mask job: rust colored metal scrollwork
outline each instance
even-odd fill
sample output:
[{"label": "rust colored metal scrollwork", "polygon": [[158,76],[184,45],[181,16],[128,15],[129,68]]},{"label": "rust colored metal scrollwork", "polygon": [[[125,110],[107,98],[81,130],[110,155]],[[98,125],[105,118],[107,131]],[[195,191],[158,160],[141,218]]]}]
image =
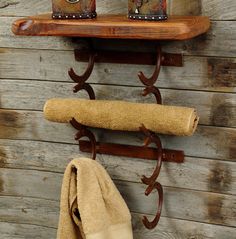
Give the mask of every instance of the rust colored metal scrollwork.
[{"label": "rust colored metal scrollwork", "polygon": [[78,131],[75,136],[75,140],[79,141],[82,137],[87,137],[89,140],[91,144],[92,154],[92,159],[96,160],[96,139],[94,135],[91,131],[87,129],[87,127],[79,123],[73,118],[70,122],[73,127],[78,130]]},{"label": "rust colored metal scrollwork", "polygon": [[162,161],[163,153],[162,144],[160,138],[154,133],[150,131],[143,125],[140,128],[140,130],[144,133],[146,137],[145,141],[145,145],[146,147],[152,143],[154,143],[157,147],[157,165],[154,171],[154,172],[151,177],[142,176],[142,182],[147,185],[149,185],[155,182],[158,177],[159,176],[162,165]]},{"label": "rust colored metal scrollwork", "polygon": [[155,189],[158,191],[159,199],[157,204],[157,208],[158,207],[156,215],[153,221],[151,222],[150,222],[145,215],[143,218],[143,223],[147,229],[154,229],[157,225],[160,219],[161,214],[162,210],[163,200],[163,189],[161,184],[157,182],[156,182],[153,184],[149,185],[145,193],[146,196],[149,196],[151,192]]},{"label": "rust colored metal scrollwork", "polygon": [[155,86],[154,85],[156,82],[159,76],[163,59],[162,51],[160,45],[157,50],[157,61],[156,65],[155,70],[152,76],[149,78],[146,77],[143,72],[140,71],[138,75],[138,76],[140,80],[146,87],[141,95],[146,96],[150,94],[154,94],[157,102],[158,104],[162,104],[162,99],[161,94],[158,88]]},{"label": "rust colored metal scrollwork", "polygon": [[74,70],[71,68],[68,72],[69,75],[74,82],[78,84],[74,87],[74,93],[76,93],[82,90],[85,90],[88,94],[90,98],[91,99],[95,99],[95,94],[93,89],[90,84],[86,83],[87,79],[88,80],[92,73],[94,66],[96,54],[92,51],[90,54],[88,65],[88,66],[84,74],[80,76],[76,74]]},{"label": "rust colored metal scrollwork", "polygon": [[147,196],[155,189],[157,190],[159,196],[158,203],[158,208],[156,216],[152,222],[149,221],[146,216],[144,216],[143,221],[144,226],[149,229],[152,229],[156,227],[159,221],[161,215],[163,202],[163,190],[162,185],[158,182],[156,182],[161,170],[163,157],[163,150],[160,138],[154,133],[150,131],[143,125],[140,127],[140,131],[141,131],[146,135],[145,144],[146,147],[152,143],[154,143],[157,147],[157,164],[152,176],[148,177],[144,176],[142,178],[142,182],[148,186],[145,192],[146,197]]}]

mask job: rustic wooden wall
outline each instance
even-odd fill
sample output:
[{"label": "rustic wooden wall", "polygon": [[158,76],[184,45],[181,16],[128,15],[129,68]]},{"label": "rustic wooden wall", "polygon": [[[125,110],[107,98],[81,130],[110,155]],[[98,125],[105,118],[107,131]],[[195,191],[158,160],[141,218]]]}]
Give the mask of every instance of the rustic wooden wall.
[{"label": "rustic wooden wall", "polygon": [[[185,66],[181,68],[167,67],[162,70],[159,83],[165,104],[196,106],[201,117],[200,125],[195,136],[189,138],[163,137],[166,148],[185,149],[186,161],[182,166],[165,162],[160,179],[164,186],[165,200],[163,212],[159,227],[152,231],[145,230],[140,219],[143,213],[155,215],[155,195],[145,198],[144,194],[145,186],[139,183],[142,174],[150,174],[156,162],[106,156],[99,156],[99,160],[109,171],[126,200],[133,213],[133,220],[135,239],[159,238],[168,239],[234,239],[236,230],[236,80],[236,0],[174,0],[169,6],[169,11],[176,14],[201,14],[210,16],[212,23],[210,32],[191,41],[163,43],[165,49],[171,52],[184,53]],[[63,172],[67,163],[76,155],[81,155],[73,139],[74,130],[68,125],[50,123],[43,119],[42,108],[45,101],[52,97],[71,97],[72,84],[67,75],[68,68],[73,66],[81,73],[87,65],[74,62],[73,50],[76,46],[76,39],[36,37],[15,37],[11,32],[11,24],[16,18],[50,11],[50,0],[0,0],[0,238],[37,238],[48,239],[55,238],[58,218],[60,188]],[[141,66],[98,64],[90,80],[94,85],[99,99],[123,99],[141,102],[140,92],[142,88],[136,76]],[[126,0],[114,1],[98,0],[98,12],[126,13]],[[105,141],[142,143],[142,136],[135,134],[104,135],[102,131],[97,134]],[[119,46],[133,48],[125,41],[114,41],[108,44],[111,48]],[[152,73],[153,67],[142,66],[147,75]],[[95,42],[97,47],[104,47],[104,40]],[[155,46],[144,42],[143,47],[149,49]],[[133,42],[134,50],[141,42]]]}]

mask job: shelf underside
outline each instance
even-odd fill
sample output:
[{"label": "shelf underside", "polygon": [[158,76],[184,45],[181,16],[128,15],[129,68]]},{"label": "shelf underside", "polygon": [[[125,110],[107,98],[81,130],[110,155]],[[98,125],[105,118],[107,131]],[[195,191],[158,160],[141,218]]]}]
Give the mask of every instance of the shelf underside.
[{"label": "shelf underside", "polygon": [[12,30],[16,35],[33,36],[56,36],[79,37],[109,38],[126,39],[135,39],[158,40],[181,40],[190,39],[206,32],[210,26],[210,22],[208,17],[200,16],[170,16],[168,20],[160,21],[152,21],[130,20],[124,15],[100,15],[95,19],[67,20],[60,20],[52,19],[51,14],[50,13],[42,15],[34,16],[16,20],[13,24]]}]

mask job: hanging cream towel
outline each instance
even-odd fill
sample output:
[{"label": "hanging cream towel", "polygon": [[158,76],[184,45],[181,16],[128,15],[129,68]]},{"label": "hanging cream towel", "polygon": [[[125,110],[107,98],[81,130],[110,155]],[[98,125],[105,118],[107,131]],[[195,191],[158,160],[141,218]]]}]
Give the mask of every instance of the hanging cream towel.
[{"label": "hanging cream towel", "polygon": [[195,131],[199,122],[199,118],[194,108],[181,107],[142,103],[135,103],[123,101],[90,100],[78,99],[49,99],[44,107],[44,114],[46,119],[57,122],[65,123],[70,121],[73,117],[80,123],[86,126],[115,130],[128,131],[138,131],[142,123],[148,129],[157,133],[181,136],[191,136]]},{"label": "hanging cream towel", "polygon": [[131,220],[131,216],[128,207],[106,171],[99,163],[91,159],[82,158],[72,160],[66,169],[64,176],[61,193],[60,214],[59,225],[57,235],[57,239],[133,239]]}]

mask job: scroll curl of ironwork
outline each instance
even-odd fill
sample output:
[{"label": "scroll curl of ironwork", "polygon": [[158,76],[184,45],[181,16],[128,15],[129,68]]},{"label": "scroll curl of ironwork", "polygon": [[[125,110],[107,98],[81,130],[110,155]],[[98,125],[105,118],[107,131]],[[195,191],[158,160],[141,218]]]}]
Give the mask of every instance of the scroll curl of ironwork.
[{"label": "scroll curl of ironwork", "polygon": [[90,54],[88,65],[88,66],[86,70],[83,75],[77,75],[73,69],[72,67],[68,72],[69,75],[72,80],[77,84],[74,88],[74,93],[76,93],[81,90],[85,90],[88,94],[90,98],[91,99],[95,99],[95,94],[93,89],[90,84],[86,83],[87,79],[88,80],[92,73],[94,66],[96,54],[92,51]]},{"label": "scroll curl of ironwork", "polygon": [[150,86],[155,84],[158,78],[160,72],[162,60],[162,51],[160,45],[157,49],[157,61],[156,65],[155,70],[152,76],[149,78],[146,77],[143,72],[140,71],[138,75],[140,80],[141,80],[142,83],[146,86]]},{"label": "scroll curl of ironwork", "polygon": [[163,157],[163,150],[160,138],[154,133],[150,131],[143,125],[140,127],[140,131],[142,131],[146,137],[144,143],[146,147],[152,143],[154,143],[157,147],[157,164],[155,169],[151,177],[142,176],[142,182],[148,186],[145,192],[146,197],[147,196],[155,189],[157,190],[159,196],[158,203],[158,210],[156,216],[152,222],[149,221],[146,216],[144,216],[143,221],[144,226],[148,229],[152,229],[156,227],[159,221],[161,215],[163,202],[163,190],[162,185],[158,182],[156,182],[161,170]]},{"label": "scroll curl of ironwork", "polygon": [[72,119],[70,122],[73,127],[78,130],[78,131],[75,136],[75,140],[79,141],[82,137],[87,137],[89,140],[91,144],[92,152],[92,159],[96,160],[96,139],[94,135],[91,131],[87,129],[87,127],[79,123],[73,118]]},{"label": "scroll curl of ironwork", "polygon": [[155,70],[152,76],[149,78],[146,77],[143,72],[140,71],[138,75],[138,76],[140,80],[146,87],[141,95],[146,96],[149,94],[154,94],[157,102],[158,104],[162,104],[162,99],[161,94],[158,88],[155,86],[154,85],[156,82],[159,76],[163,59],[162,51],[160,45],[157,50],[157,61],[156,65]]},{"label": "scroll curl of ironwork", "polygon": [[142,95],[145,96],[150,95],[148,94],[153,94],[155,97],[157,104],[162,104],[162,97],[160,92],[158,88],[153,85],[154,86],[147,86],[143,91]]},{"label": "scroll curl of ironwork", "polygon": [[143,223],[147,229],[154,229],[157,225],[160,219],[162,210],[163,200],[163,189],[161,184],[157,182],[156,182],[153,184],[149,185],[147,189],[146,190],[145,195],[148,196],[155,188],[158,192],[159,198],[157,205],[157,212],[155,217],[153,221],[150,222],[145,215],[143,218]]},{"label": "scroll curl of ironwork", "polygon": [[163,150],[161,141],[159,137],[154,133],[150,131],[143,125],[140,127],[140,131],[142,131],[145,135],[146,136],[145,143],[146,148],[149,144],[154,143],[157,147],[157,164],[155,169],[154,172],[151,177],[142,176],[142,182],[147,185],[149,185],[155,182],[158,177],[159,176],[162,165]]}]

